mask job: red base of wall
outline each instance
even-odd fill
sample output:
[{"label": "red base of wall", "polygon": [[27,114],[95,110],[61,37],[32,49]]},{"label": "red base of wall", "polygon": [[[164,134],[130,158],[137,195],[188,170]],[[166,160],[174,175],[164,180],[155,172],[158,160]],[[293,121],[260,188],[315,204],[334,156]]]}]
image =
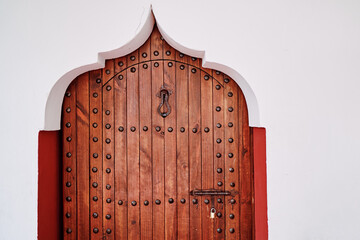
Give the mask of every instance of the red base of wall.
[{"label": "red base of wall", "polygon": [[[39,173],[38,178],[38,240],[58,240],[62,239],[62,200],[61,191],[62,187],[61,182],[61,146],[60,131],[39,131],[38,168]],[[251,128],[252,134],[252,142],[254,166],[254,188],[255,210],[255,240],[268,240],[267,206],[267,189],[266,166],[266,137],[265,128]]]}]

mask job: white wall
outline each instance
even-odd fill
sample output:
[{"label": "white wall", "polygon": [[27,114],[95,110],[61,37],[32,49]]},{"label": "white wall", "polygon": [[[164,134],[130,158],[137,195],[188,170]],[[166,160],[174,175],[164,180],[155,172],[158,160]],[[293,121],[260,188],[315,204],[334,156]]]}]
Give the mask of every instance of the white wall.
[{"label": "white wall", "polygon": [[[291,1],[287,0],[231,1],[159,1],[153,1],[155,14],[162,27],[173,39],[187,47],[199,50],[206,50],[206,59],[233,67],[246,79],[256,94],[259,103],[261,125],[267,128],[269,230],[270,240],[295,239],[360,239],[360,189],[360,158],[357,152],[360,146],[360,109],[358,105],[360,101],[360,2],[355,0],[315,0]],[[44,126],[45,105],[50,89],[61,76],[74,68],[97,61],[97,53],[118,48],[130,40],[146,16],[150,1],[97,1],[93,0],[71,1],[20,0],[16,1],[4,0],[0,2],[0,60],[2,90],[0,94],[1,117],[0,124],[1,167],[0,182],[0,227],[1,239],[36,239],[37,217],[37,134]]]}]

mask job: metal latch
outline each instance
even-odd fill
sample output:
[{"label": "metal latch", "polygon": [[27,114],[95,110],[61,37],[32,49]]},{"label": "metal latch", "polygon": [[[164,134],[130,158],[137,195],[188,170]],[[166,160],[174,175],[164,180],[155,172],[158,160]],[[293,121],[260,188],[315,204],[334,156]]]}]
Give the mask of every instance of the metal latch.
[{"label": "metal latch", "polygon": [[212,196],[226,196],[231,195],[233,194],[229,191],[220,191],[215,189],[211,189],[199,190],[193,189],[195,190],[190,191],[190,195],[195,196],[207,196],[205,195]]}]

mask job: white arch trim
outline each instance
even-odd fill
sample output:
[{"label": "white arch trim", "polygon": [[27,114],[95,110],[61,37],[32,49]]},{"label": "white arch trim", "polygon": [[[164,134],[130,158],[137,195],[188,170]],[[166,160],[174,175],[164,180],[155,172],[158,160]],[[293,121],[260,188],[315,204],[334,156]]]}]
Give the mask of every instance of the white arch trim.
[{"label": "white arch trim", "polygon": [[106,52],[102,52],[98,53],[98,62],[86,65],[73,69],[62,76],[54,85],[50,92],[46,103],[45,116],[45,123],[44,130],[59,130],[61,127],[61,112],[63,98],[66,90],[70,83],[78,76],[88,71],[104,68],[106,59],[112,59],[127,55],[137,49],[146,42],[152,32],[153,27],[156,22],[160,32],[169,45],[178,50],[190,56],[191,56],[203,59],[203,67],[209,68],[221,71],[231,77],[239,86],[243,91],[247,104],[249,116],[249,125],[255,127],[260,127],[259,110],[257,100],[253,91],[247,82],[238,72],[231,68],[215,62],[206,61],[205,56],[205,51],[201,51],[190,49],[176,42],[170,37],[166,33],[159,23],[156,20],[152,7],[150,7],[147,19],[143,22],[140,30],[133,39],[123,46],[117,49]]}]

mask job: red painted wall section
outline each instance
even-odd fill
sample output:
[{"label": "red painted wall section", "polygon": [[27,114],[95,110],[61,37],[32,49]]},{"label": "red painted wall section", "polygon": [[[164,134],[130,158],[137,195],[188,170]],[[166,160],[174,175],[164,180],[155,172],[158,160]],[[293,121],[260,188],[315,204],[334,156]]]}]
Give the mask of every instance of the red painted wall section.
[{"label": "red painted wall section", "polygon": [[267,186],[266,163],[266,132],[265,128],[251,128],[252,134],[252,141],[253,153],[252,153],[254,164],[254,196],[255,204],[254,202],[255,210],[255,240],[268,240],[268,229],[267,206]]},{"label": "red painted wall section", "polygon": [[39,131],[38,152],[38,240],[60,240],[62,236],[62,223],[61,214],[62,210],[61,181],[61,146],[60,131]]}]

